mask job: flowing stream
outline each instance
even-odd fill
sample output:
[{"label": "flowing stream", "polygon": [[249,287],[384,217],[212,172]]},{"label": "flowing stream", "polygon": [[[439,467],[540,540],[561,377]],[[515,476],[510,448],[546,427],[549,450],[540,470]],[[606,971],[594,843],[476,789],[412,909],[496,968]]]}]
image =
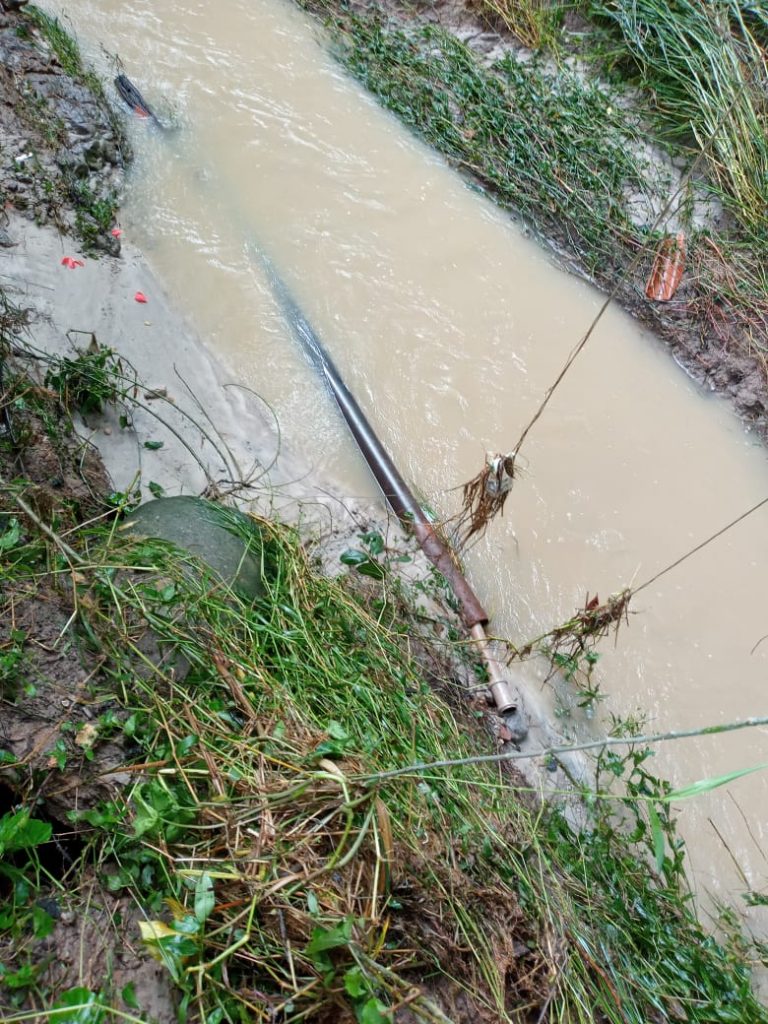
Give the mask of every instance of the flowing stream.
[{"label": "flowing stream", "polygon": [[[44,0],[43,9],[68,15],[87,52],[107,78],[115,69],[102,49],[119,54],[126,71],[160,112],[171,110],[180,130],[166,137],[137,122],[131,132],[137,155],[121,217],[125,233],[146,251],[174,299],[235,376],[273,404],[288,444],[349,494],[374,495],[374,487],[334,408],[280,317],[253,254],[256,247],[270,254],[404,474],[437,510],[455,508],[455,488],[481,469],[485,450],[508,450],[602,302],[599,293],[556,268],[546,253],[380,108],[334,62],[318,28],[285,0],[78,0],[77,5]],[[718,399],[701,394],[655,339],[619,310],[610,311],[530,436],[526,474],[515,487],[505,514],[468,556],[470,574],[499,634],[520,642],[568,619],[588,591],[604,598],[624,585],[643,580],[768,494],[765,452]],[[650,731],[723,723],[766,712],[768,605],[767,507],[638,596],[629,626],[603,644],[598,673],[612,713],[643,713]],[[751,775],[681,807],[696,891],[743,905],[739,893],[768,886],[768,771]],[[677,785],[768,761],[768,729],[757,729],[660,746],[654,765]],[[749,910],[748,924],[766,932],[765,908]]]}]

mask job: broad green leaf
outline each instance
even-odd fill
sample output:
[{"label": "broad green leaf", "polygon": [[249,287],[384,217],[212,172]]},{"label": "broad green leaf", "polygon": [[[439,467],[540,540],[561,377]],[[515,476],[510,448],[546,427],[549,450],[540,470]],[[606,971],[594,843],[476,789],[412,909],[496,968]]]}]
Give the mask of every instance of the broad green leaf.
[{"label": "broad green leaf", "polygon": [[195,916],[198,922],[203,923],[209,916],[213,910],[215,905],[215,895],[211,876],[207,873],[203,873],[197,881],[195,892],[194,907]]},{"label": "broad green leaf", "polygon": [[0,552],[14,548],[18,543],[21,533],[19,521],[15,518],[11,518],[9,523],[5,530],[0,535]]},{"label": "broad green leaf", "polygon": [[366,560],[356,565],[356,570],[361,574],[374,579],[379,580],[385,579],[386,573],[386,569],[381,564],[374,560],[370,559]]},{"label": "broad green leaf", "polygon": [[354,566],[363,561],[367,560],[369,556],[365,553],[357,549],[347,549],[339,556],[339,560],[346,565]]},{"label": "broad green leaf", "polygon": [[392,1020],[392,1015],[384,1004],[375,997],[371,997],[358,1011],[358,1019],[361,1024],[391,1024]]},{"label": "broad green leaf", "polygon": [[37,982],[38,974],[41,965],[24,964],[17,972],[8,972],[0,976],[3,985],[9,989],[16,990],[32,986]]},{"label": "broad green leaf", "polygon": [[32,921],[33,933],[36,939],[42,939],[50,935],[54,928],[55,923],[53,918],[42,906],[34,905],[32,912]]},{"label": "broad green leaf", "polygon": [[355,966],[349,970],[344,975],[344,986],[347,993],[354,999],[359,999],[363,996],[369,993],[370,988],[366,979],[359,967]]},{"label": "broad green leaf", "polygon": [[68,1024],[100,1024],[104,1019],[103,1009],[99,1004],[99,997],[97,993],[82,987],[77,987],[69,990],[61,995],[48,1015],[48,1019],[57,1023],[64,1022]]},{"label": "broad green leaf", "polygon": [[383,579],[386,574],[385,568],[379,563],[374,560],[367,554],[357,549],[349,549],[341,554],[340,559],[342,563],[353,567],[362,574],[377,579]]},{"label": "broad green leaf", "polygon": [[7,851],[15,851],[31,848],[49,841],[52,831],[52,827],[49,823],[30,818],[28,809],[24,808],[14,814],[7,813],[0,820],[0,855]]},{"label": "broad green leaf", "polygon": [[318,954],[330,949],[347,946],[351,938],[352,920],[348,918],[332,929],[318,927],[313,930],[311,938],[305,949],[306,954],[311,958]]},{"label": "broad green leaf", "polygon": [[768,767],[768,763],[763,763],[751,767],[730,772],[720,776],[699,780],[689,785],[673,791],[665,795],[662,799],[666,802],[670,802],[688,799],[711,791],[745,776],[764,770]]},{"label": "broad green leaf", "polygon": [[198,933],[200,929],[200,922],[195,915],[185,914],[180,919],[175,921],[174,926],[178,933],[188,935],[194,935]]},{"label": "broad green leaf", "polygon": [[160,822],[161,818],[158,812],[146,803],[142,802],[140,811],[135,815],[133,823],[135,836],[140,837],[147,832],[154,830]]},{"label": "broad green leaf", "polygon": [[367,548],[371,554],[375,556],[383,553],[385,548],[384,540],[378,531],[370,531],[360,535],[360,539]]},{"label": "broad green leaf", "polygon": [[130,1008],[136,1010],[140,1010],[141,1008],[136,995],[134,982],[130,982],[121,989],[121,1000]]}]

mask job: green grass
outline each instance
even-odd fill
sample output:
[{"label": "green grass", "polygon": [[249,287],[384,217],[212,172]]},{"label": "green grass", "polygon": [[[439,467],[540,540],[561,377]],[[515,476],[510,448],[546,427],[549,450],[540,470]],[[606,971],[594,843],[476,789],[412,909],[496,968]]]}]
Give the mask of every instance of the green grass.
[{"label": "green grass", "polygon": [[731,221],[717,230],[693,231],[689,254],[695,289],[688,311],[700,320],[703,341],[737,347],[760,361],[768,379],[766,332],[768,328],[768,233],[765,214],[768,207],[768,145],[766,96],[768,88],[768,13],[758,4],[736,0],[677,0],[662,4],[651,0],[590,0],[583,7],[609,35],[600,45],[600,62],[640,88],[661,143],[680,147],[699,158],[709,177],[709,189],[721,202]]},{"label": "green grass", "polygon": [[67,187],[70,199],[75,208],[75,230],[87,250],[92,250],[100,239],[104,237],[115,224],[119,205],[117,194],[113,191],[98,197],[87,183],[81,180],[68,181]]},{"label": "green grass", "polygon": [[[354,11],[340,0],[297,0],[323,20],[338,60],[387,107],[498,203],[521,216],[568,259],[607,289],[616,289],[620,300],[666,333],[704,351],[723,348],[755,358],[768,379],[768,237],[765,214],[768,191],[765,90],[766,16],[759,5],[727,0],[718,4],[684,0],[654,6],[653,0],[618,0],[546,5],[524,1],[504,7],[522,19],[559,18],[569,6],[594,18],[575,43],[559,30],[539,44],[554,50],[556,60],[519,60],[512,52],[490,67],[446,29],[421,21],[418,13],[396,17],[372,4]],[[680,300],[662,307],[642,299],[645,283],[667,225],[655,218],[670,202],[687,234],[687,261]],[[670,181],[641,155],[647,142],[698,163],[697,186],[687,185],[673,198]],[[697,225],[693,217],[693,198],[709,192],[723,203],[727,215],[721,225]],[[560,58],[575,46],[586,72],[573,73]],[[608,65],[612,70],[610,87],[596,77]],[[641,91],[633,105],[626,80]]]},{"label": "green grass", "polygon": [[765,213],[768,206],[768,137],[766,133],[766,90],[768,86],[768,57],[765,50],[768,33],[768,13],[757,4],[735,0],[608,0],[590,0],[589,12],[614,28],[615,42],[608,52],[609,59],[622,63],[650,98],[663,133],[676,142],[691,143],[706,154],[709,171],[730,209],[747,229],[765,237]]},{"label": "green grass", "polygon": [[50,45],[66,74],[86,85],[97,98],[104,99],[104,91],[99,77],[84,65],[77,41],[62,24],[58,18],[49,15],[33,5],[25,7],[25,14]]},{"label": "green grass", "polygon": [[[66,899],[85,915],[96,876],[103,901],[120,894],[142,910],[144,938],[168,970],[187,1019],[382,1022],[407,998],[415,1021],[530,1021],[547,1011],[549,1020],[575,1024],[679,1021],[748,1023],[768,1020],[750,991],[746,951],[736,942],[721,944],[698,924],[682,872],[682,851],[665,798],[668,787],[648,773],[648,751],[604,755],[600,777],[623,782],[616,801],[594,800],[590,829],[574,832],[557,802],[543,809],[496,767],[469,765],[377,782],[369,776],[402,766],[489,750],[489,737],[460,704],[450,707],[434,692],[410,651],[411,625],[396,587],[368,580],[362,593],[352,581],[333,581],[314,572],[298,535],[282,525],[257,519],[243,530],[263,537],[269,592],[255,604],[244,603],[189,557],[165,544],[125,538],[113,522],[69,528],[62,547],[27,518],[15,496],[35,493],[21,479],[10,485],[0,476],[0,615],[54,587],[71,608],[81,648],[98,669],[90,681],[91,706],[109,708],[95,720],[71,718],[50,748],[49,786],[79,766],[84,753],[75,740],[86,723],[96,730],[88,755],[98,763],[100,745],[121,735],[125,759],[144,766],[115,800],[71,815],[85,842],[77,864],[67,870]],[[56,1004],[97,1022],[125,1004],[108,986],[59,992],[48,988],[34,951],[53,928],[37,902],[60,884],[41,867],[37,847],[46,840],[45,808],[33,802],[42,778],[28,767],[16,773],[17,804],[0,822],[16,846],[0,857],[0,871],[12,872],[15,895],[0,919],[0,941],[13,950],[0,985],[8,1021],[35,1002],[34,1019]],[[3,700],[19,700],[18,674],[35,638],[16,634],[1,646]],[[8,400],[12,412],[14,389],[32,386],[16,365]]]}]

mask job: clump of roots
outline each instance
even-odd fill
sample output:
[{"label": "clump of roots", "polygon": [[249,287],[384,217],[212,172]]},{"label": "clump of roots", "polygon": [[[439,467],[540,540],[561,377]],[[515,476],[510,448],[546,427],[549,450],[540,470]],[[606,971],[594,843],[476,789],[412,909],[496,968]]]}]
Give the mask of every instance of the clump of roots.
[{"label": "clump of roots", "polygon": [[601,604],[597,595],[591,597],[587,594],[584,607],[578,610],[572,618],[514,651],[512,658],[524,659],[536,651],[547,650],[552,657],[558,656],[573,659],[587,653],[612,630],[617,634],[622,622],[628,622],[628,607],[633,593],[630,588],[624,588]]},{"label": "clump of roots", "polygon": [[503,515],[504,506],[511,490],[517,473],[515,462],[515,453],[504,455],[487,452],[485,466],[478,474],[463,486],[463,498],[456,531],[461,546],[466,545],[473,537],[482,538],[490,522],[498,515]]}]

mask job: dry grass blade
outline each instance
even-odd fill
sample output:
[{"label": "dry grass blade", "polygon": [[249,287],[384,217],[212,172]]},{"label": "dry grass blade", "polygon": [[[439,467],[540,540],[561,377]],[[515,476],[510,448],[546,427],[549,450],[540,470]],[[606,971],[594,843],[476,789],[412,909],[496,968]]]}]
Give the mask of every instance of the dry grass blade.
[{"label": "dry grass blade", "polygon": [[563,5],[552,0],[478,0],[479,6],[491,22],[499,22],[525,46],[533,50],[538,49],[553,39],[558,10]]}]

